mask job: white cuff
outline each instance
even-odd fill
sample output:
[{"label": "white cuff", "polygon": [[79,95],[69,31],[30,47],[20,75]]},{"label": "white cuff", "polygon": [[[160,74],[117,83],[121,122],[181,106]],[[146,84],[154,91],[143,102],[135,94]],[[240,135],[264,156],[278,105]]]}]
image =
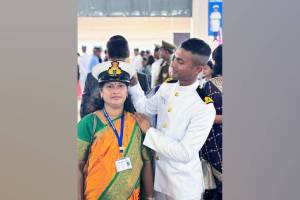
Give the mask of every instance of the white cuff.
[{"label": "white cuff", "polygon": [[143,140],[143,145],[144,145],[152,149],[153,150],[157,150],[154,147],[154,146],[153,142],[154,144],[153,137],[156,133],[157,135],[156,129],[152,127],[150,127],[147,131],[145,135],[144,142]]},{"label": "white cuff", "polygon": [[139,83],[137,83],[137,84],[133,86],[129,86],[128,89],[129,92],[132,96],[135,95],[139,94],[140,90],[143,91]]}]

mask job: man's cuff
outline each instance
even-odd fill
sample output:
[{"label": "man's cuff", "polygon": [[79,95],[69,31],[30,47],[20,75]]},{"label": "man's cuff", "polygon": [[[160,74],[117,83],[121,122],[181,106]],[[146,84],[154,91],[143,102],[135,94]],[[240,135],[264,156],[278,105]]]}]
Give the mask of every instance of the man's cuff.
[{"label": "man's cuff", "polygon": [[145,135],[144,142],[143,140],[143,145],[144,145],[152,149],[153,150],[157,150],[154,148],[155,144],[154,146],[154,141],[155,135],[156,137],[158,133],[157,133],[155,128],[151,127],[147,130],[147,131]]},{"label": "man's cuff", "polygon": [[132,98],[139,97],[139,96],[144,94],[142,89],[139,83],[137,83],[137,84],[133,86],[129,86],[128,88],[129,94],[130,94]]}]

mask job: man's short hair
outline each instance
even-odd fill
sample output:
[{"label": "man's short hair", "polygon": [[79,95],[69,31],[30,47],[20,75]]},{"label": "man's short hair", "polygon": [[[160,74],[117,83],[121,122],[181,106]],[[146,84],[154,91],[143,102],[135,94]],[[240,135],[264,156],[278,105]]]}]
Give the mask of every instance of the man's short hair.
[{"label": "man's short hair", "polygon": [[107,51],[110,58],[115,59],[125,59],[129,57],[129,51],[128,42],[123,36],[119,35],[114,35],[116,36],[111,37],[107,43]]},{"label": "man's short hair", "polygon": [[184,41],[180,46],[180,48],[182,48],[186,50],[191,52],[192,54],[198,56],[194,58],[193,61],[195,65],[206,65],[208,61],[211,54],[211,49],[207,43],[206,43],[202,40],[196,38],[192,38]]}]

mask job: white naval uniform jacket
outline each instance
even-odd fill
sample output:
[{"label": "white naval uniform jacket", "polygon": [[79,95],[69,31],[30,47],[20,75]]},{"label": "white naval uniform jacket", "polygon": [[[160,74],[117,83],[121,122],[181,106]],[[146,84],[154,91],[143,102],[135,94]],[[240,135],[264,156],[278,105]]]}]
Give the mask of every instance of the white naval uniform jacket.
[{"label": "white naval uniform jacket", "polygon": [[173,83],[163,83],[155,95],[148,99],[145,96],[139,84],[129,88],[129,93],[131,94],[134,105],[137,111],[149,115],[158,114],[157,128],[151,127],[147,132],[143,144],[148,147],[156,151],[156,160],[154,190],[163,193],[177,200],[200,199],[204,190],[204,184],[201,163],[199,157],[199,151],[205,142],[212,127],[215,116],[215,111],[213,103],[205,104],[195,89],[200,85],[197,81],[189,86],[179,86],[179,82]]}]

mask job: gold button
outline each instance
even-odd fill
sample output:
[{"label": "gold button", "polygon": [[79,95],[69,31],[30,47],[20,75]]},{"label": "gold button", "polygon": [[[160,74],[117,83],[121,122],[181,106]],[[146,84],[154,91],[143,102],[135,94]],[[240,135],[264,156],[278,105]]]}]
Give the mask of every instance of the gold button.
[{"label": "gold button", "polygon": [[172,108],[170,106],[167,111],[170,112],[171,112]]},{"label": "gold button", "polygon": [[162,127],[165,128],[167,128],[167,124],[165,122]]},{"label": "gold button", "polygon": [[175,92],[175,96],[179,96],[179,93],[177,92]]}]

